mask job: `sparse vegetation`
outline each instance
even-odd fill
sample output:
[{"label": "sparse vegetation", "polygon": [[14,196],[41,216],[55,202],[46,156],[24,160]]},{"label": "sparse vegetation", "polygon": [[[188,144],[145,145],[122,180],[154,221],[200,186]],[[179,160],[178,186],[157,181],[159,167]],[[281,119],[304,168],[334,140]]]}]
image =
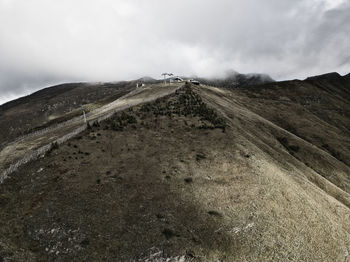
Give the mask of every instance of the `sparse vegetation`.
[{"label": "sparse vegetation", "polygon": [[199,161],[206,158],[206,155],[202,153],[197,153],[196,156],[196,160]]},{"label": "sparse vegetation", "polygon": [[210,210],[209,212],[208,210],[208,214],[212,216],[218,217],[222,217],[222,214],[214,210]]},{"label": "sparse vegetation", "polygon": [[342,161],[342,159],[341,154],[332,148],[327,144],[323,144],[322,147],[327,151],[335,158]]},{"label": "sparse vegetation", "polygon": [[[194,117],[198,117],[201,121],[201,125],[197,128],[204,129],[212,129],[219,128],[225,131],[226,125],[225,120],[216,113],[216,111],[210,108],[202,101],[201,97],[197,94],[190,88],[184,88],[177,91],[177,95],[169,99],[165,103],[158,99],[153,103],[149,103],[141,106],[140,110],[141,114],[142,112],[141,119],[145,119],[146,115],[150,113],[156,117],[161,116],[167,116],[171,118],[175,116]],[[184,125],[189,125],[186,121]],[[193,124],[191,127],[195,127]]]},{"label": "sparse vegetation", "polygon": [[57,142],[53,142],[52,144],[51,142],[50,148],[47,152],[46,154],[48,155],[52,153],[53,151],[58,149],[59,148],[59,144]]},{"label": "sparse vegetation", "polygon": [[299,146],[294,145],[290,145],[288,140],[287,137],[278,137],[277,139],[281,144],[281,145],[285,147],[290,154],[293,155],[298,152],[300,148],[299,147]]},{"label": "sparse vegetation", "polygon": [[59,146],[57,142],[53,142],[51,148],[53,150],[55,150],[59,148]]},{"label": "sparse vegetation", "polygon": [[100,127],[100,123],[96,120],[97,121],[94,121],[92,126],[96,128]]},{"label": "sparse vegetation", "polygon": [[[110,84],[92,84],[88,85],[84,83],[76,83],[64,84],[43,89],[28,96],[20,98],[0,106],[1,117],[0,120],[0,144],[3,142],[9,142],[19,136],[45,129],[62,123],[73,118],[82,116],[81,105],[85,104],[86,112],[89,112],[106,104],[109,103],[134,89],[134,84],[130,81]],[[11,123],[10,125],[5,123]]]},{"label": "sparse vegetation", "polygon": [[185,178],[184,181],[189,184],[190,183],[194,182],[193,181],[193,178],[189,177],[187,178]]},{"label": "sparse vegetation", "polygon": [[162,233],[165,237],[167,240],[168,240],[175,236],[175,233],[172,229],[166,228],[162,231]]},{"label": "sparse vegetation", "polygon": [[187,128],[187,130],[191,128],[208,129],[212,129],[219,128],[225,131],[226,123],[224,119],[218,116],[218,114],[204,103],[198,94],[197,94],[189,88],[182,88],[175,93],[177,94],[168,96],[167,99],[157,99],[153,102],[144,104],[135,110],[132,108],[117,114],[113,117],[106,121],[103,129],[106,130],[110,129],[117,131],[122,131],[129,126],[133,129],[137,129],[137,122],[143,127],[148,128],[152,125],[150,121],[145,121],[147,117],[152,116],[156,118],[154,120],[157,124],[157,118],[161,116],[166,116],[172,119],[175,117],[184,117],[197,118],[200,123],[196,125],[192,124],[190,125],[185,119],[183,123]]},{"label": "sparse vegetation", "polygon": [[115,131],[122,131],[129,125],[137,123],[136,117],[132,115],[125,112],[123,112],[117,115],[111,119],[107,121],[107,126],[111,129]]}]

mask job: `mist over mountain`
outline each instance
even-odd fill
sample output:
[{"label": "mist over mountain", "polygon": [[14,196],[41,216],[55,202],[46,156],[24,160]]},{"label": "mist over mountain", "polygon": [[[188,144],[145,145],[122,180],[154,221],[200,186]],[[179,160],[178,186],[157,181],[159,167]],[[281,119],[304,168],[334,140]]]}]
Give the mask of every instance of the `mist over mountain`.
[{"label": "mist over mountain", "polygon": [[275,80],[272,79],[269,75],[263,74],[242,74],[235,71],[227,71],[224,76],[216,78],[198,78],[199,81],[205,84],[206,84],[219,87],[230,88],[235,88],[247,86],[252,85],[257,85],[274,82]]},{"label": "mist over mountain", "polygon": [[349,71],[350,59],[348,54],[350,24],[349,20],[350,4],[349,0],[316,0],[280,1],[241,0],[233,1],[222,0],[216,1],[181,0],[176,2],[156,0],[143,1],[133,0],[104,0],[102,4],[93,0],[58,1],[34,0],[30,3],[24,0],[1,0],[0,5],[0,34],[1,38],[0,55],[0,104],[18,97],[29,94],[47,86],[68,82],[106,82],[136,79],[146,74],[156,79],[164,72],[171,72],[178,75],[196,75],[210,78],[232,68],[240,72],[259,72],[267,74],[279,81],[287,79],[303,79],[310,75],[316,75],[332,71],[344,74]]}]

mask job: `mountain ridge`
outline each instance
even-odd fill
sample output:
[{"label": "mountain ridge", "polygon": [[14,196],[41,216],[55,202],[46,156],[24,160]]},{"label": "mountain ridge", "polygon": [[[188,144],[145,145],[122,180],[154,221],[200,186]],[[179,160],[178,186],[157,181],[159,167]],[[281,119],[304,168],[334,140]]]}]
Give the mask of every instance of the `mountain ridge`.
[{"label": "mountain ridge", "polygon": [[[35,160],[18,167],[0,186],[0,256],[17,261],[74,260],[159,261],[237,261],[241,260],[258,261],[347,261],[350,248],[350,161],[350,102],[347,98],[348,84],[346,76],[333,75],[305,80],[295,80],[236,88],[222,88],[203,85],[147,85],[131,92],[127,99],[119,98],[120,109],[104,120],[88,119],[91,125],[72,138],[50,148]],[[41,141],[46,138],[39,136],[36,140]],[[25,142],[17,148],[26,148]]]},{"label": "mountain ridge", "polygon": [[197,79],[201,82],[207,85],[218,86],[216,87],[232,88],[245,87],[251,85],[258,85],[262,84],[276,82],[269,75],[265,74],[256,74],[252,73],[246,74],[242,74],[235,71],[231,71],[226,73],[223,77],[215,78],[195,78]]}]

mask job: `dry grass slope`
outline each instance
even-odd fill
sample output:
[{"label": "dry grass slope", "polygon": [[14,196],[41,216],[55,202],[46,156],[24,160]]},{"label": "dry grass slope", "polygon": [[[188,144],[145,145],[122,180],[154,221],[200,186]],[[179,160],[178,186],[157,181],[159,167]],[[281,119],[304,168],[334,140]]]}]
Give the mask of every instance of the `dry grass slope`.
[{"label": "dry grass slope", "polygon": [[[0,256],[3,260],[28,261],[341,261],[348,261],[350,248],[349,170],[346,162],[334,157],[330,153],[287,130],[263,115],[271,113],[270,109],[260,101],[248,107],[251,98],[237,90],[228,90],[209,87],[195,87],[187,85],[173,94],[150,103],[133,107],[117,114],[109,120],[94,124],[79,136],[59,146],[53,146],[51,152],[44,157],[21,168],[0,186]],[[331,147],[345,137],[326,136],[326,143]],[[347,151],[340,150],[342,155],[349,156]],[[306,113],[306,121],[311,120]]]}]

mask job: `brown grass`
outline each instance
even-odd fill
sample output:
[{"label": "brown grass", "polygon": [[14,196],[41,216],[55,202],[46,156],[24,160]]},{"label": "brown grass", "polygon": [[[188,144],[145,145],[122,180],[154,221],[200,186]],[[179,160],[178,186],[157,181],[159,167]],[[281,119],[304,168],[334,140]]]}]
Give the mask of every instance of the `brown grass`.
[{"label": "brown grass", "polygon": [[[12,255],[6,253],[5,258],[17,257],[17,261],[55,260],[94,261],[164,261],[168,258],[186,261],[346,261],[349,252],[350,212],[347,206],[348,193],[337,186],[331,179],[343,181],[345,189],[349,184],[339,176],[349,171],[343,163],[242,106],[238,98],[229,91],[206,87],[192,89],[226,124],[225,133],[221,128],[205,129],[199,128],[206,120],[195,114],[181,114],[187,103],[178,99],[184,91],[152,103],[149,111],[140,105],[124,112],[137,121],[122,121],[122,129],[114,130],[110,121],[119,121],[122,114],[117,115],[109,121],[102,122],[78,137],[52,151],[49,156],[27,165],[11,176],[0,188],[0,250],[11,250]],[[312,167],[321,162],[325,162],[322,167],[332,169],[331,177],[327,179]],[[170,103],[171,115],[158,113]],[[290,145],[300,147],[292,156],[288,149]]]}]

